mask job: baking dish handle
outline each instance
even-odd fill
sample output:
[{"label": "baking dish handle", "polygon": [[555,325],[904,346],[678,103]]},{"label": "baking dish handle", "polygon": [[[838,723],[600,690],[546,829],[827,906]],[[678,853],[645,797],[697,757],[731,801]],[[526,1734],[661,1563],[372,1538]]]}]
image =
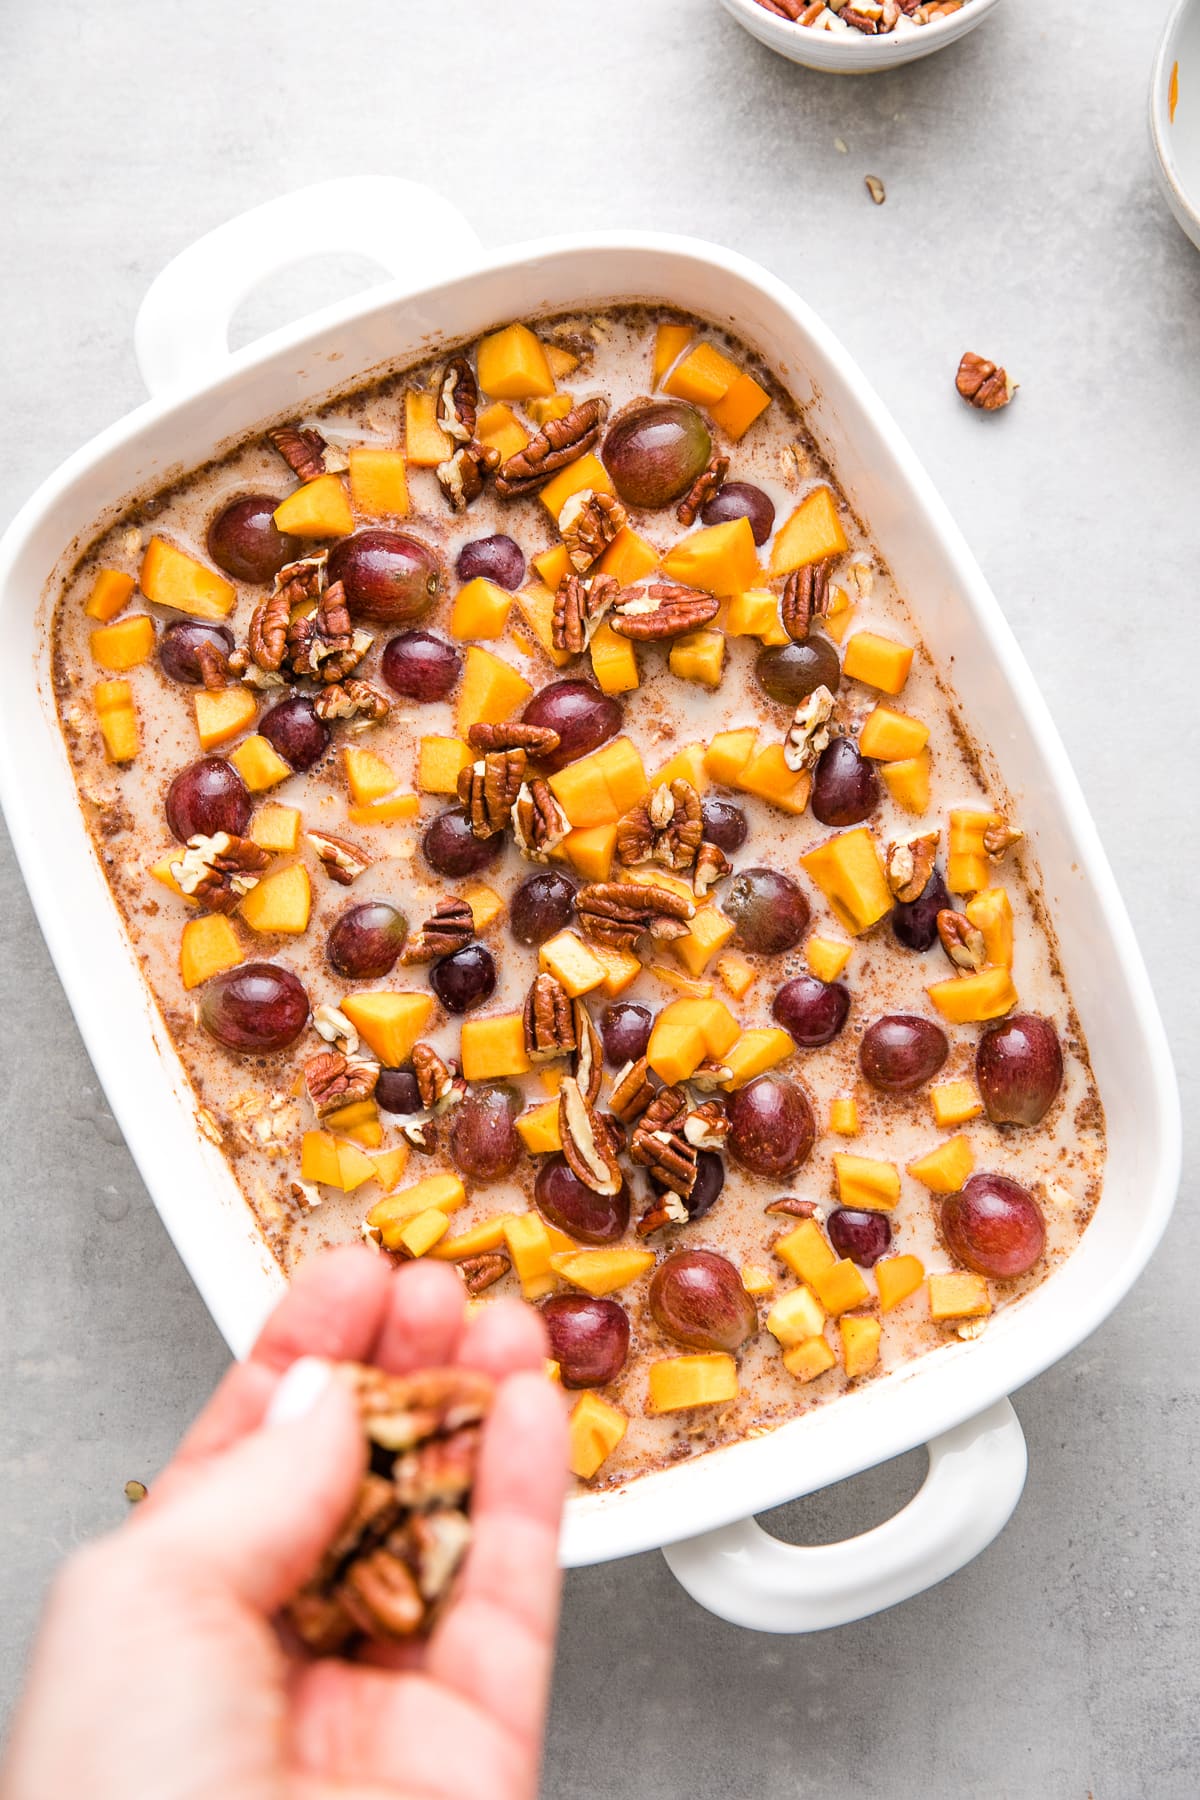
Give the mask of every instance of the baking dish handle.
[{"label": "baking dish handle", "polygon": [[728,1622],[762,1632],[799,1633],[833,1628],[870,1615],[909,1599],[953,1574],[987,1547],[1007,1523],[1021,1495],[1027,1468],[1026,1445],[1016,1413],[1007,1399],[929,1443],[929,1469],[922,1487],[904,1509],[875,1529],[837,1544],[811,1547],[792,1546],[768,1535],[753,1517],[664,1549],[671,1571],[694,1600]]},{"label": "baking dish handle", "polygon": [[378,263],[392,279],[418,287],[450,276],[478,261],[480,240],[463,215],[433,190],[404,178],[378,175],[335,178],[277,197],[222,224],[180,253],[157,277],[144,298],[135,324],[135,348],[140,371],[152,396],[173,386],[198,384],[217,374],[229,356],[228,327],[239,305],[260,282],[286,268],[324,255],[356,254]]}]

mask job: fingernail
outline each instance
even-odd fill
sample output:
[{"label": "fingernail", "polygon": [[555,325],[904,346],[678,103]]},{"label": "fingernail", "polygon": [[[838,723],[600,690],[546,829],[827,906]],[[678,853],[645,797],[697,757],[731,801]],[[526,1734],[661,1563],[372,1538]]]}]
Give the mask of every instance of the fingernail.
[{"label": "fingernail", "polygon": [[329,1384],[333,1373],[331,1364],[320,1357],[301,1357],[290,1366],[277,1387],[268,1408],[265,1422],[270,1426],[297,1420],[312,1410]]}]

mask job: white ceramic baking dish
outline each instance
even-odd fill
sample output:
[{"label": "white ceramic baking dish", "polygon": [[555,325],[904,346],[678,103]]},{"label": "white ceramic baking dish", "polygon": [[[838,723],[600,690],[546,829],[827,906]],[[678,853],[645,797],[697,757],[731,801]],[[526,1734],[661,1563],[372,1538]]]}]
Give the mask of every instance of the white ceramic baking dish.
[{"label": "white ceramic baking dish", "polygon": [[[0,544],[0,795],[44,934],[100,1079],[165,1224],[232,1350],[244,1352],[279,1283],[222,1157],[199,1135],[183,1073],[142,981],[82,823],[52,701],[46,630],[55,581],[104,518],[132,497],[202,462],[264,421],[293,415],[381,369],[512,318],[636,297],[661,297],[728,325],[758,347],[791,386],[913,607],[922,633],[954,675],[966,715],[982,741],[996,749],[1020,821],[1029,832],[1108,1115],[1109,1161],[1102,1202],[1079,1250],[1053,1278],[995,1319],[981,1339],[945,1348],[766,1435],[569,1504],[562,1544],[566,1564],[588,1563],[666,1545],[671,1566],[696,1599],[728,1619],[764,1630],[797,1631],[837,1624],[889,1605],[948,1575],[986,1545],[1007,1520],[1024,1482],[1025,1446],[1007,1395],[1077,1345],[1121,1300],[1166,1225],[1178,1178],[1179,1117],[1172,1067],[1138,947],[1055,728],[1000,611],[954,523],[895,426],[845,351],[793,291],[742,257],[700,242],[654,234],[559,238],[486,253],[460,215],[422,188],[377,178],[334,181],[270,203],[218,230],[181,255],[150,289],[137,323],[137,355],[154,398],[74,455],[25,505]],[[911,1505],[881,1528],[841,1546],[802,1549],[775,1543],[752,1515],[924,1444],[930,1445],[930,1477]],[[356,250],[384,264],[393,281],[230,355],[225,330],[239,300],[264,276],[313,252]]]}]

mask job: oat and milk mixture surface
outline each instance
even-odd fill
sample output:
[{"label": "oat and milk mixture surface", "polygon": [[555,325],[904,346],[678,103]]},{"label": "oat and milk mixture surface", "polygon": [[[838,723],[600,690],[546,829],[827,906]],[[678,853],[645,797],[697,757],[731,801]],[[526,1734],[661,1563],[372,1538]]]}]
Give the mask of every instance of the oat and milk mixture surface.
[{"label": "oat and milk mixture surface", "polygon": [[319,1245],[368,1237],[385,1254],[453,1259],[477,1304],[514,1292],[543,1307],[572,1415],[572,1465],[599,1487],[777,1423],[985,1323],[1072,1251],[1100,1194],[1104,1116],[1049,936],[1024,878],[1020,822],[984,781],[969,736],[887,572],[781,387],[746,348],[698,319],[640,306],[513,326],[271,432],[130,513],[91,548],[66,585],[55,618],[55,675],[62,723],[97,852],[198,1099],[271,1249],[285,1269]]}]

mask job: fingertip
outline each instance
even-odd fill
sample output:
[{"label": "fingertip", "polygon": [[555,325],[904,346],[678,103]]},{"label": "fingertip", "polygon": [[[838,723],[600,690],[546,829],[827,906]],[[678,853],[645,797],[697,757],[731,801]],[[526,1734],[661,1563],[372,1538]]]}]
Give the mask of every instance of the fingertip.
[{"label": "fingertip", "polygon": [[383,1321],[375,1349],[374,1361],[390,1373],[404,1373],[418,1368],[439,1367],[453,1363],[464,1327],[466,1294],[460,1278],[448,1264],[418,1260],[401,1267],[391,1275]]},{"label": "fingertip", "polygon": [[468,1321],[459,1346],[458,1361],[464,1365],[481,1370],[499,1381],[520,1370],[542,1370],[550,1351],[544,1325],[535,1309],[525,1302],[511,1297],[506,1297],[487,1304]]}]

